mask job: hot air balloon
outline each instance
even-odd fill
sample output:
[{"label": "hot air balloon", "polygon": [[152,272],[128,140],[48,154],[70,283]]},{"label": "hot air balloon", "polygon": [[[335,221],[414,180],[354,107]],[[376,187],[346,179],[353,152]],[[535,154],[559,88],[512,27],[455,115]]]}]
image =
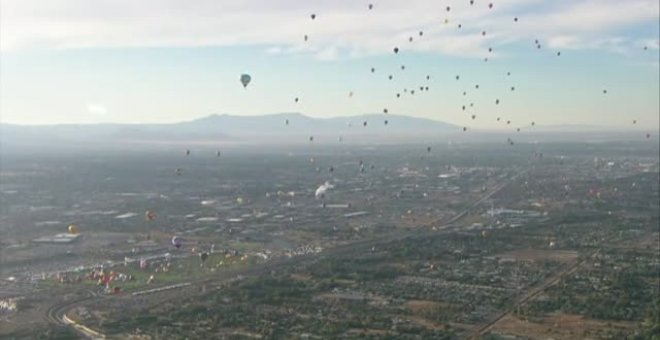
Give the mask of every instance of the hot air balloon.
[{"label": "hot air balloon", "polygon": [[311,14],[310,16],[313,21],[316,17],[316,14]]},{"label": "hot air balloon", "polygon": [[147,221],[151,221],[155,220],[156,216],[155,212],[151,211],[152,210],[147,210],[145,213],[145,220]]},{"label": "hot air balloon", "polygon": [[394,47],[394,49],[393,50],[396,55],[399,51],[399,48],[398,47]]},{"label": "hot air balloon", "polygon": [[248,74],[242,74],[240,78],[240,81],[244,87],[245,89],[251,81],[251,76]]},{"label": "hot air balloon", "polygon": [[369,10],[372,10],[373,8],[373,4],[369,4],[368,7]]},{"label": "hot air balloon", "polygon": [[497,106],[500,102],[500,100],[498,99],[496,99],[495,103]]},{"label": "hot air balloon", "polygon": [[451,8],[449,7],[451,6],[447,6],[446,9],[447,12],[449,12]]},{"label": "hot air balloon", "polygon": [[298,103],[299,99],[298,97],[295,97],[294,102],[297,103]]},{"label": "hot air balloon", "polygon": [[386,108],[384,108],[383,111],[384,114],[387,114],[388,113],[388,109]]},{"label": "hot air balloon", "polygon": [[79,232],[79,230],[77,226],[73,224],[72,224],[68,226],[68,232],[71,234],[78,234]]},{"label": "hot air balloon", "polygon": [[180,248],[182,244],[182,240],[181,238],[177,236],[173,236],[171,241],[172,245],[174,245],[177,249],[181,249]]}]

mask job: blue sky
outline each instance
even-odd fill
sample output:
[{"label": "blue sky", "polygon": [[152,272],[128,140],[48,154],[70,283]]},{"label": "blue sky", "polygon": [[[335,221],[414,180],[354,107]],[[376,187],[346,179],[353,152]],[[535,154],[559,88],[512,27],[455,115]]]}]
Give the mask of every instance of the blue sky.
[{"label": "blue sky", "polygon": [[[658,0],[598,1],[565,1],[512,0],[492,1],[494,9],[488,9],[488,1],[433,1],[372,0],[374,10],[367,10],[368,1],[307,1],[279,0],[157,1],[3,0],[1,13],[0,121],[21,124],[178,122],[216,113],[250,115],[296,111],[315,117],[343,116],[380,112],[385,108],[391,113],[431,118],[471,127],[490,129],[508,128],[495,119],[511,120],[513,126],[573,124],[629,126],[635,118],[640,129],[659,125]],[[245,90],[238,81],[241,73],[251,73],[253,81]],[[430,91],[419,92],[419,86],[429,86]],[[402,91],[417,88],[414,96]],[[394,45],[400,48],[399,55],[392,52]],[[312,12],[318,15],[316,20],[309,19]],[[538,38],[541,50],[533,44]]]}]

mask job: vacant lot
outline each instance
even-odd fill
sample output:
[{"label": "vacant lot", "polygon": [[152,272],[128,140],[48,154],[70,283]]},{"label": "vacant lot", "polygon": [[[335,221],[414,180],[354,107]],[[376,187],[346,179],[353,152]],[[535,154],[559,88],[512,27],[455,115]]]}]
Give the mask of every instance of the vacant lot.
[{"label": "vacant lot", "polygon": [[548,250],[527,249],[523,250],[518,250],[496,255],[502,259],[522,261],[534,261],[547,260],[563,262],[568,262],[577,259],[578,255],[577,251],[563,250]]},{"label": "vacant lot", "polygon": [[616,334],[620,331],[628,331],[636,327],[634,322],[608,321],[587,319],[579,315],[567,314],[551,314],[533,321],[521,319],[515,316],[508,316],[499,321],[492,330],[492,333],[496,333],[536,339],[598,339],[602,338],[608,334]]}]

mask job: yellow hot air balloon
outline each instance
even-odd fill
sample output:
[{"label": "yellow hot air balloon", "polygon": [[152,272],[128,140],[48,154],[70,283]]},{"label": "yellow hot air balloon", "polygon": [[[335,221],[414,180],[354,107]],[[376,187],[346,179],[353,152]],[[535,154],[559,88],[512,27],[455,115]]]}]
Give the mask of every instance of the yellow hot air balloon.
[{"label": "yellow hot air balloon", "polygon": [[79,232],[79,230],[77,226],[73,224],[72,224],[68,226],[68,230],[70,234],[78,234]]}]

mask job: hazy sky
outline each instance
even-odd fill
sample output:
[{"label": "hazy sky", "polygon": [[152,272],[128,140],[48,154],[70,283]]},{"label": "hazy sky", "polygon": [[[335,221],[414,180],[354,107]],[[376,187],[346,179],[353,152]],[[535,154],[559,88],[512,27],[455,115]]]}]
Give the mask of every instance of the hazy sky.
[{"label": "hazy sky", "polygon": [[[2,53],[0,68],[0,122],[30,124],[118,122],[172,122],[190,120],[213,113],[248,115],[296,111],[315,117],[341,116],[380,112],[387,107],[390,113],[432,118],[457,124],[483,128],[503,128],[495,119],[511,120],[513,125],[595,124],[629,126],[634,118],[640,128],[659,127],[659,65],[658,36],[659,4],[657,0],[493,0],[491,10],[485,0],[436,1],[424,0],[327,0],[319,1],[275,0],[0,0],[0,45]],[[238,79],[242,73],[252,74],[252,82],[245,91]],[[402,92],[404,88],[417,89],[414,95]],[[419,86],[429,86],[429,92],[419,92]],[[396,45],[401,49],[396,56],[392,51]],[[542,48],[534,46],[537,38]]]}]

